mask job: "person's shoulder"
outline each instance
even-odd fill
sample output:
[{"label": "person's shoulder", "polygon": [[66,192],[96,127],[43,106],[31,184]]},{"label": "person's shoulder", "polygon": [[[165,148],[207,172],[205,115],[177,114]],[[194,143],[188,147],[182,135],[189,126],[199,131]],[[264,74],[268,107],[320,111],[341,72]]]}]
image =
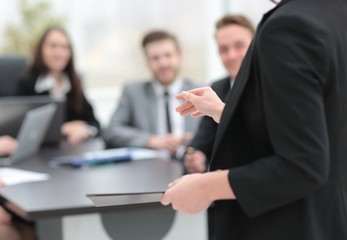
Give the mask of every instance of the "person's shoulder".
[{"label": "person's shoulder", "polygon": [[287,32],[292,29],[303,34],[312,34],[312,32],[320,32],[326,28],[326,22],[330,22],[334,17],[329,16],[329,14],[322,15],[321,13],[324,8],[328,13],[329,11],[333,12],[337,9],[335,5],[329,1],[321,0],[293,1],[288,0],[281,4],[277,7],[268,13],[271,13],[264,23],[262,29],[261,27],[261,32],[268,30],[270,31],[272,30],[276,31],[281,28],[283,32]]},{"label": "person's shoulder", "polygon": [[152,84],[152,81],[147,80],[145,81],[133,81],[125,84],[123,88],[123,91],[130,92],[141,92],[145,90],[146,88]]},{"label": "person's shoulder", "polygon": [[24,74],[19,76],[17,81],[17,85],[22,86],[29,86],[34,85],[38,77],[39,76],[37,76],[30,74]]},{"label": "person's shoulder", "polygon": [[229,76],[222,79],[216,81],[211,84],[211,88],[216,92],[219,97],[223,100],[225,99],[228,93],[231,88],[231,78]]},{"label": "person's shoulder", "polygon": [[35,94],[34,88],[38,77],[34,75],[26,74],[22,74],[24,75],[19,76],[16,81],[16,92],[15,94],[19,96],[24,95],[31,95]]},{"label": "person's shoulder", "polygon": [[22,81],[31,82],[36,81],[36,80],[38,77],[34,75],[30,74],[23,74],[19,76],[18,81]]},{"label": "person's shoulder", "polygon": [[229,76],[228,76],[226,77],[225,77],[221,79],[217,80],[213,82],[212,81],[211,87],[213,88],[217,88],[224,87],[226,85],[230,86],[230,80],[231,80]]}]

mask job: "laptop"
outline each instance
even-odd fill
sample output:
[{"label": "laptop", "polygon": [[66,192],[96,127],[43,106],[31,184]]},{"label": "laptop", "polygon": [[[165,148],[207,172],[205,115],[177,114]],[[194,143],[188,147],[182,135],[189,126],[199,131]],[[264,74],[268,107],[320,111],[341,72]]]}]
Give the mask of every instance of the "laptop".
[{"label": "laptop", "polygon": [[65,120],[65,100],[57,100],[53,99],[48,96],[23,96],[19,97],[0,97],[0,112],[7,114],[0,115],[0,135],[9,135],[15,138],[17,137],[20,128],[23,122],[26,112],[32,109],[48,104],[54,103],[57,107],[56,111],[45,135],[42,144],[45,146],[57,146],[60,142],[62,138],[61,132],[60,130],[62,125]]},{"label": "laptop", "polygon": [[36,154],[40,147],[49,125],[56,110],[57,106],[53,104],[48,104],[28,111],[25,115],[24,120],[20,128],[17,138],[17,147],[14,153],[7,157],[0,158],[0,165],[10,165],[17,162],[22,161]]}]

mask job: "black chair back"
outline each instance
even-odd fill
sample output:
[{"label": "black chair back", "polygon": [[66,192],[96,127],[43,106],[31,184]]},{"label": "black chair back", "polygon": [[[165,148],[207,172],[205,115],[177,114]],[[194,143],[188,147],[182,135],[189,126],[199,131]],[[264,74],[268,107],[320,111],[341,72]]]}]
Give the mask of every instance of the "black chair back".
[{"label": "black chair back", "polygon": [[14,55],[0,55],[0,96],[12,96],[16,95],[16,92],[17,82],[20,76],[25,74],[27,67],[27,61],[26,57],[22,56]]}]

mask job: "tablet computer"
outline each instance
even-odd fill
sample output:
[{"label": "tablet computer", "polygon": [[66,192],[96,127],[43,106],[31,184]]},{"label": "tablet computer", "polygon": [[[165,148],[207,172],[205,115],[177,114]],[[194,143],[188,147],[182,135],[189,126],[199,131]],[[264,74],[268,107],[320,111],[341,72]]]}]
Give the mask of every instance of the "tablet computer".
[{"label": "tablet computer", "polygon": [[98,194],[88,194],[86,195],[93,203],[96,207],[112,206],[137,204],[148,203],[160,202],[161,199],[164,193],[164,191],[154,191],[152,192],[136,192],[120,193]]}]

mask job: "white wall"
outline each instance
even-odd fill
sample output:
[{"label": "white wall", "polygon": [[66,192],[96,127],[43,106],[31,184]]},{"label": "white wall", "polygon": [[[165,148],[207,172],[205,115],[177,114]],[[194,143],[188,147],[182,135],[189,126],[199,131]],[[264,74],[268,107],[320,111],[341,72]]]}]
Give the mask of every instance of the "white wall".
[{"label": "white wall", "polygon": [[275,6],[276,5],[269,0],[226,0],[224,1],[228,1],[227,7],[231,13],[240,13],[244,14],[252,20],[255,25],[260,21],[263,14]]},{"label": "white wall", "polygon": [[[140,42],[144,32],[154,28],[164,28],[177,35],[183,47],[184,54],[183,75],[201,82],[208,82],[222,76],[225,72],[219,59],[213,36],[215,22],[225,12],[242,13],[250,17],[255,24],[260,20],[262,14],[274,5],[268,0],[166,0],[91,0],[87,1],[83,0],[48,0],[52,5],[52,12],[60,16],[66,17],[66,26],[71,36],[74,47],[78,69],[85,78],[87,87],[92,86],[101,86],[120,85],[127,81],[140,79],[149,76],[143,58]],[[3,41],[3,31],[7,23],[18,23],[18,0],[0,0],[0,45]],[[41,0],[30,0],[29,4]]]},{"label": "white wall", "polygon": [[[218,18],[219,18],[224,14],[229,13],[242,14],[246,16],[253,22],[255,27],[261,19],[263,14],[275,6],[270,0],[221,0],[218,4],[214,3],[213,5],[211,2],[210,10],[211,8],[210,15],[211,19],[209,27],[210,28],[209,32],[214,33],[214,24]],[[219,59],[215,42],[212,36],[208,40],[207,50],[208,48],[207,59],[206,59],[208,67],[207,72],[207,76],[208,82],[215,80],[224,76],[227,74]]]}]

